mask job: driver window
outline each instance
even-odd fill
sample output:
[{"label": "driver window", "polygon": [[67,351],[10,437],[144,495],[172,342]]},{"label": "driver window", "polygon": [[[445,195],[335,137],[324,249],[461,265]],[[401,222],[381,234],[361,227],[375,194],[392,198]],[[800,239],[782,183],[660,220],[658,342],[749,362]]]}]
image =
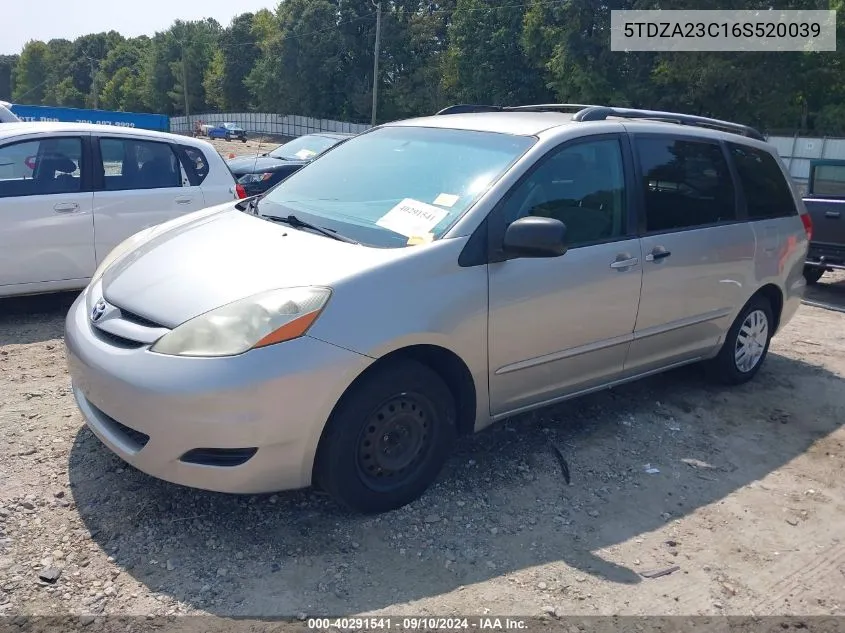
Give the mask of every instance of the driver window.
[{"label": "driver window", "polygon": [[567,227],[567,243],[572,247],[621,237],[626,234],[625,184],[621,148],[618,139],[604,139],[570,145],[543,158],[538,168],[518,186],[506,204],[505,212],[508,223],[521,217],[539,216],[561,220]]}]

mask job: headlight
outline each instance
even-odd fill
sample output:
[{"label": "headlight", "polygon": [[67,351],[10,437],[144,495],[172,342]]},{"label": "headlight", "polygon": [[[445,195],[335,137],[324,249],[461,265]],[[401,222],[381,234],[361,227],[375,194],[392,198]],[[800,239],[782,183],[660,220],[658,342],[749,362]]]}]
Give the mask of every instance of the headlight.
[{"label": "headlight", "polygon": [[325,306],[331,294],[331,289],[318,287],[300,287],[275,290],[258,294],[226,305],[189,320],[162,337],[152,346],[151,351],[167,355],[212,357],[236,355],[252,349],[286,341],[302,336],[315,321]]},{"label": "headlight", "polygon": [[156,227],[149,227],[131,236],[119,244],[106,255],[93,274],[90,284],[93,285],[99,280],[110,266],[125,255],[147,240]]},{"label": "headlight", "polygon": [[267,173],[262,173],[246,174],[240,178],[238,182],[242,184],[250,184],[264,181],[268,180],[273,176],[273,172],[265,172]]}]

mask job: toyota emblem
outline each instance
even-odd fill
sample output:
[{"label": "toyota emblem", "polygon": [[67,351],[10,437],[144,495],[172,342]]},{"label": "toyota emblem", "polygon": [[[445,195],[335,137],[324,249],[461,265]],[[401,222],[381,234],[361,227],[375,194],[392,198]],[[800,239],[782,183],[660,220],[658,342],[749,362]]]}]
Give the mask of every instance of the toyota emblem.
[{"label": "toyota emblem", "polygon": [[97,322],[103,315],[106,311],[106,305],[105,300],[101,299],[93,306],[91,313],[91,318],[92,322]]}]

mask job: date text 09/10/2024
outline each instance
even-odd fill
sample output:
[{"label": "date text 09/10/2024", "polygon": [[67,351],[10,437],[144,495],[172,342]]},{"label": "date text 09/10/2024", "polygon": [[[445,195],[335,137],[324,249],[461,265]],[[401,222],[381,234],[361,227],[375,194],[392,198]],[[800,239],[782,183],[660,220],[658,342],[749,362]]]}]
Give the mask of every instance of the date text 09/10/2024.
[{"label": "date text 09/10/2024", "polygon": [[474,618],[450,617],[360,617],[338,618],[309,618],[306,623],[308,629],[316,631],[341,630],[358,630],[435,631],[484,630],[520,630],[527,629],[527,624],[525,620],[516,618],[479,616]]}]

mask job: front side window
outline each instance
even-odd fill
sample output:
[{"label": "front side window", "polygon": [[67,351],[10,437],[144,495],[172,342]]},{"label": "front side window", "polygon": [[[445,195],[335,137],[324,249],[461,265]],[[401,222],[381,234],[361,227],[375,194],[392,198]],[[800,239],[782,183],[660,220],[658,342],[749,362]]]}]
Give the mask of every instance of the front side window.
[{"label": "front side window", "polygon": [[537,140],[533,137],[464,130],[397,126],[378,129],[352,138],[282,181],[259,202],[257,214],[284,216],[292,214],[366,244],[384,247],[397,247],[413,243],[438,239]]},{"label": "front side window", "polygon": [[99,140],[105,191],[120,191],[125,190],[181,187],[181,172],[178,160],[169,144],[131,139],[104,138]]},{"label": "front side window", "polygon": [[680,230],[737,220],[735,193],[729,169],[720,145],[716,143],[665,138],[640,137],[635,140],[636,150],[640,161],[645,197],[646,231],[653,232]]},{"label": "front side window", "polygon": [[769,153],[747,146],[730,143],[729,148],[744,193],[749,219],[756,219],[785,217],[797,214],[792,192],[775,158]]},{"label": "front side window", "polygon": [[505,203],[504,212],[507,224],[519,218],[531,215],[560,219],[567,227],[566,238],[570,247],[621,237],[626,233],[625,183],[621,147],[617,139],[584,142],[569,146],[544,157],[535,171],[516,187]]},{"label": "front side window", "polygon": [[82,140],[77,137],[63,137],[42,139],[11,144],[0,147],[0,197],[9,197],[74,193],[82,190],[81,172],[82,156]]}]

